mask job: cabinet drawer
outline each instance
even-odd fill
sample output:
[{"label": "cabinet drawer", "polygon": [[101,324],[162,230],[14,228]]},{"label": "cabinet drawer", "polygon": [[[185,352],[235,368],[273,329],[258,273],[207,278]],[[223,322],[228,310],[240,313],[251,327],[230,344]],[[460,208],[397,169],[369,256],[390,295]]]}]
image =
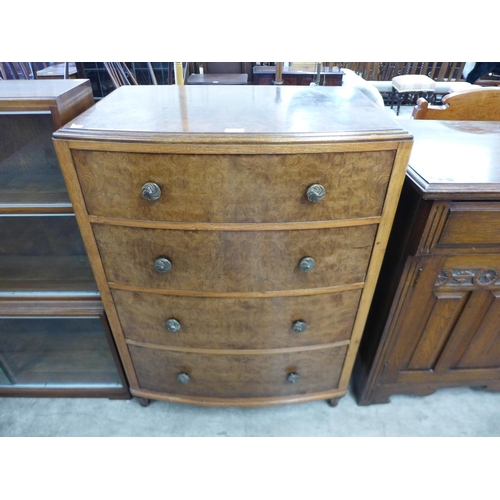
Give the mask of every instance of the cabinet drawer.
[{"label": "cabinet drawer", "polygon": [[439,246],[492,245],[500,245],[500,203],[489,203],[485,202],[467,203],[457,203],[450,203],[450,209],[445,226],[438,243]]},{"label": "cabinet drawer", "polygon": [[[239,398],[268,397],[313,393],[337,389],[346,352],[347,346],[295,352],[291,353],[251,354],[215,354],[176,352],[129,345],[129,349],[141,389],[186,396]],[[289,374],[298,374],[294,383],[289,382]],[[185,382],[178,381],[178,377]]]},{"label": "cabinet drawer", "polygon": [[336,293],[297,297],[247,298],[215,298],[181,297],[113,290],[113,296],[126,339],[168,346],[213,349],[263,349],[285,347],[295,347],[349,340],[362,290],[355,290]]},{"label": "cabinet drawer", "polygon": [[[134,219],[198,222],[272,222],[347,219],[381,215],[382,208],[395,154],[393,150],[373,152],[256,155],[208,155],[136,154],[112,152],[73,151],[73,156],[89,215]],[[148,201],[142,195],[142,186],[149,182],[155,182],[161,189],[161,196],[155,201]],[[321,184],[327,192],[322,200],[314,203],[309,201],[305,193],[312,184]]]},{"label": "cabinet drawer", "polygon": [[[329,229],[273,231],[187,231],[152,229],[94,224],[93,229],[109,282],[137,287],[205,292],[254,292],[303,289],[358,283],[363,282],[372,248],[377,225],[371,225]],[[312,257],[316,263],[315,268],[307,273],[298,266],[302,258]],[[172,266],[168,272],[158,272],[154,266],[158,259],[168,259]]]}]

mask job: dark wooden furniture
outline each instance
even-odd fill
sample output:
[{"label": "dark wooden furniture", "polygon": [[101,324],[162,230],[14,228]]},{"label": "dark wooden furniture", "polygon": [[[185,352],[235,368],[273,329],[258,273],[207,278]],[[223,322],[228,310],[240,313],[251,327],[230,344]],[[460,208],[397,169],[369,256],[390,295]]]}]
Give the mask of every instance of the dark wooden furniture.
[{"label": "dark wooden furniture", "polygon": [[496,122],[436,121],[400,121],[416,137],[406,179],[389,244],[360,348],[353,377],[356,395],[360,405],[388,402],[390,395],[399,393],[425,395],[443,387],[460,386],[479,386],[500,390],[500,140],[500,124]]},{"label": "dark wooden furniture", "polygon": [[192,74],[188,77],[187,84],[192,85],[210,85],[214,84],[227,85],[246,85],[248,82],[248,76],[245,72],[244,74]]},{"label": "dark wooden furniture", "polygon": [[479,88],[473,87],[469,90],[455,92],[444,97],[440,106],[431,105],[423,98],[417,99],[417,104],[414,108],[412,115],[414,119],[423,120],[462,120],[485,121],[500,121],[500,88]]},{"label": "dark wooden furniture", "polygon": [[[301,65],[283,66],[282,76],[284,85],[292,85],[307,86],[316,81],[317,73],[315,66]],[[254,66],[253,71],[253,85],[273,85],[276,75],[276,66]],[[335,68],[321,67],[320,85],[331,86],[341,86],[342,82],[343,72]]]},{"label": "dark wooden furniture", "polygon": [[76,396],[122,398],[130,397],[126,382],[67,192],[52,142],[52,132],[94,104],[89,80],[17,80],[0,82],[0,389],[0,396]]},{"label": "dark wooden furniture", "polygon": [[413,138],[359,92],[338,88],[308,87],[193,86],[159,87],[122,87],[77,119],[77,127],[65,126],[54,135],[56,148],[94,272],[133,394],[146,404],[150,398],[205,405],[266,405],[328,399],[332,405],[345,394],[407,164]]}]

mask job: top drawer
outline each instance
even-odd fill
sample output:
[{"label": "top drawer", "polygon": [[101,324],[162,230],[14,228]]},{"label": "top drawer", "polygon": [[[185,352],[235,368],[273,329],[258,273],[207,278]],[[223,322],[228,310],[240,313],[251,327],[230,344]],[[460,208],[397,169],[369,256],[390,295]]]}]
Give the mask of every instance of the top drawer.
[{"label": "top drawer", "polygon": [[[383,151],[336,153],[233,155],[189,154],[147,154],[74,150],[72,153],[89,215],[134,219],[197,222],[264,222],[315,221],[380,216],[395,155],[395,150]],[[157,201],[149,201],[142,196],[142,187],[149,182],[157,184],[162,192]],[[305,194],[312,184],[321,184],[326,192],[322,201],[310,202]]]},{"label": "top drawer", "polygon": [[450,204],[449,210],[444,228],[438,241],[437,247],[487,247],[500,245],[500,203],[496,202],[456,202]]}]

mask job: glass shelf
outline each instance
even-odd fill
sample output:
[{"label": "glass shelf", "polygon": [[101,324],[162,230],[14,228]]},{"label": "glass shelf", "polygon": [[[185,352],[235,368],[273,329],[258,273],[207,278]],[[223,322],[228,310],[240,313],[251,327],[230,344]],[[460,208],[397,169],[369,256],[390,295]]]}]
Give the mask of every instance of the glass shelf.
[{"label": "glass shelf", "polygon": [[0,296],[8,296],[12,298],[17,294],[57,294],[63,296],[77,292],[83,295],[98,295],[97,288],[79,230],[73,214],[61,215],[5,215],[0,215],[0,233],[2,237],[0,244]]},{"label": "glass shelf", "polygon": [[24,211],[31,209],[36,210],[44,206],[47,210],[72,212],[70,201],[52,142],[52,134],[54,127],[50,113],[37,113],[33,114],[19,113],[0,113],[0,212],[9,209],[16,209]]}]

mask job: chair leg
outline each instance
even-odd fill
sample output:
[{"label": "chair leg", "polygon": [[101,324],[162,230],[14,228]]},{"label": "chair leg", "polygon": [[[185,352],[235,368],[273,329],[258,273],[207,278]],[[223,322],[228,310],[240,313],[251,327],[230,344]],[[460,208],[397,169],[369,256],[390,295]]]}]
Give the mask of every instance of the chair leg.
[{"label": "chair leg", "polygon": [[392,110],[393,108],[395,96],[396,91],[395,90],[393,86],[391,94],[391,105],[390,109]]},{"label": "chair leg", "polygon": [[398,93],[397,108],[396,115],[399,116],[400,108],[401,104],[403,100],[404,95],[400,93]]}]

